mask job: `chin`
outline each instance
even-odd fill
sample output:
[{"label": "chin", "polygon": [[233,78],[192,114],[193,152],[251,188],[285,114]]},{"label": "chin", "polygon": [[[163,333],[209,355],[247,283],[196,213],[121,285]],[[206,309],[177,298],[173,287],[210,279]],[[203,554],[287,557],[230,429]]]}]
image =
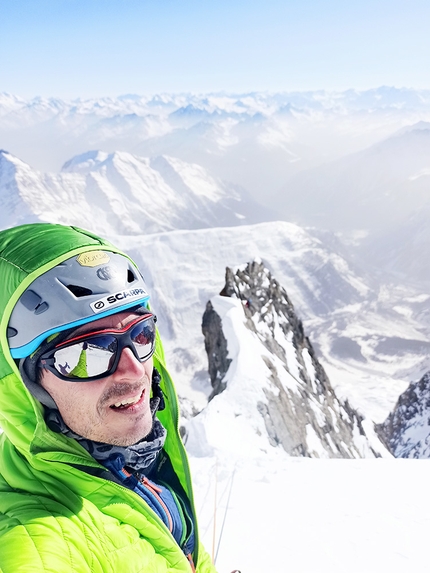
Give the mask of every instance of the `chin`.
[{"label": "chin", "polygon": [[[145,439],[150,433],[152,429],[152,419],[151,424],[142,429],[142,431],[138,432],[131,432],[121,438],[118,438],[113,445],[118,445],[126,447],[136,444],[141,441]],[[106,443],[113,443],[112,441]]]}]

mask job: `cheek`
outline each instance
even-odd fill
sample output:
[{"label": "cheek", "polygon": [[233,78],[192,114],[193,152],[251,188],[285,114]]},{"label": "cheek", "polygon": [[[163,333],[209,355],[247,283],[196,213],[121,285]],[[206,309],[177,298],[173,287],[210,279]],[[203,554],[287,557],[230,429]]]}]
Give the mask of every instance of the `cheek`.
[{"label": "cheek", "polygon": [[153,365],[153,359],[152,357],[144,363],[145,372],[151,382],[152,379]]},{"label": "cheek", "polygon": [[100,393],[97,383],[94,382],[89,385],[84,387],[84,383],[70,383],[60,380],[51,373],[47,372],[43,376],[41,380],[41,386],[49,393],[56,403],[60,411],[74,409],[83,409],[89,404],[96,404]]}]

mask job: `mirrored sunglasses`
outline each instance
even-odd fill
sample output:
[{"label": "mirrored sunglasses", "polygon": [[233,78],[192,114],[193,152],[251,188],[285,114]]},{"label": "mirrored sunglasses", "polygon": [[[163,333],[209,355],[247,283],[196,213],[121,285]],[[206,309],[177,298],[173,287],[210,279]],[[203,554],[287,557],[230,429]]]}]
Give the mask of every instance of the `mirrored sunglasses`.
[{"label": "mirrored sunglasses", "polygon": [[140,362],[148,360],[155,352],[156,322],[156,317],[151,314],[134,320],[121,329],[105,329],[82,334],[66,340],[48,352],[42,355],[39,360],[39,366],[50,371],[62,380],[81,382],[96,380],[111,375],[116,371],[123,349],[129,348]]}]

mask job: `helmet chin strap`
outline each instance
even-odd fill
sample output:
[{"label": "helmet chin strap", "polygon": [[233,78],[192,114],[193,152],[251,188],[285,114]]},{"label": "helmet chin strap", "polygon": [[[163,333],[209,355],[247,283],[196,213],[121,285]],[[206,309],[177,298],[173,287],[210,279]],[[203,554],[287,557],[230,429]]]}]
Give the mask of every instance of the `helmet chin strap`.
[{"label": "helmet chin strap", "polygon": [[161,380],[161,376],[157,369],[154,366],[152,374],[152,397],[150,400],[150,408],[153,419],[158,410],[164,410],[165,406],[165,402],[163,393],[160,384]]},{"label": "helmet chin strap", "polygon": [[21,359],[19,362],[19,371],[23,381],[32,396],[38,400],[42,404],[50,409],[54,409],[58,410],[57,405],[54,400],[51,396],[43,387],[32,380],[27,373],[24,364],[26,359]]}]

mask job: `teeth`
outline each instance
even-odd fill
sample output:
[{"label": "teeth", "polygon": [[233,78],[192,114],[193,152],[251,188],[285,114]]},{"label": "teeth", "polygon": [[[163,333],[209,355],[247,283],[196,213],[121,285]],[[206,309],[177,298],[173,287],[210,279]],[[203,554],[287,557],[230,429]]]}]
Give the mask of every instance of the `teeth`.
[{"label": "teeth", "polygon": [[135,397],[132,397],[128,399],[126,399],[120,402],[114,404],[114,407],[118,408],[122,406],[130,405],[138,402],[141,396],[141,394],[140,394]]}]

